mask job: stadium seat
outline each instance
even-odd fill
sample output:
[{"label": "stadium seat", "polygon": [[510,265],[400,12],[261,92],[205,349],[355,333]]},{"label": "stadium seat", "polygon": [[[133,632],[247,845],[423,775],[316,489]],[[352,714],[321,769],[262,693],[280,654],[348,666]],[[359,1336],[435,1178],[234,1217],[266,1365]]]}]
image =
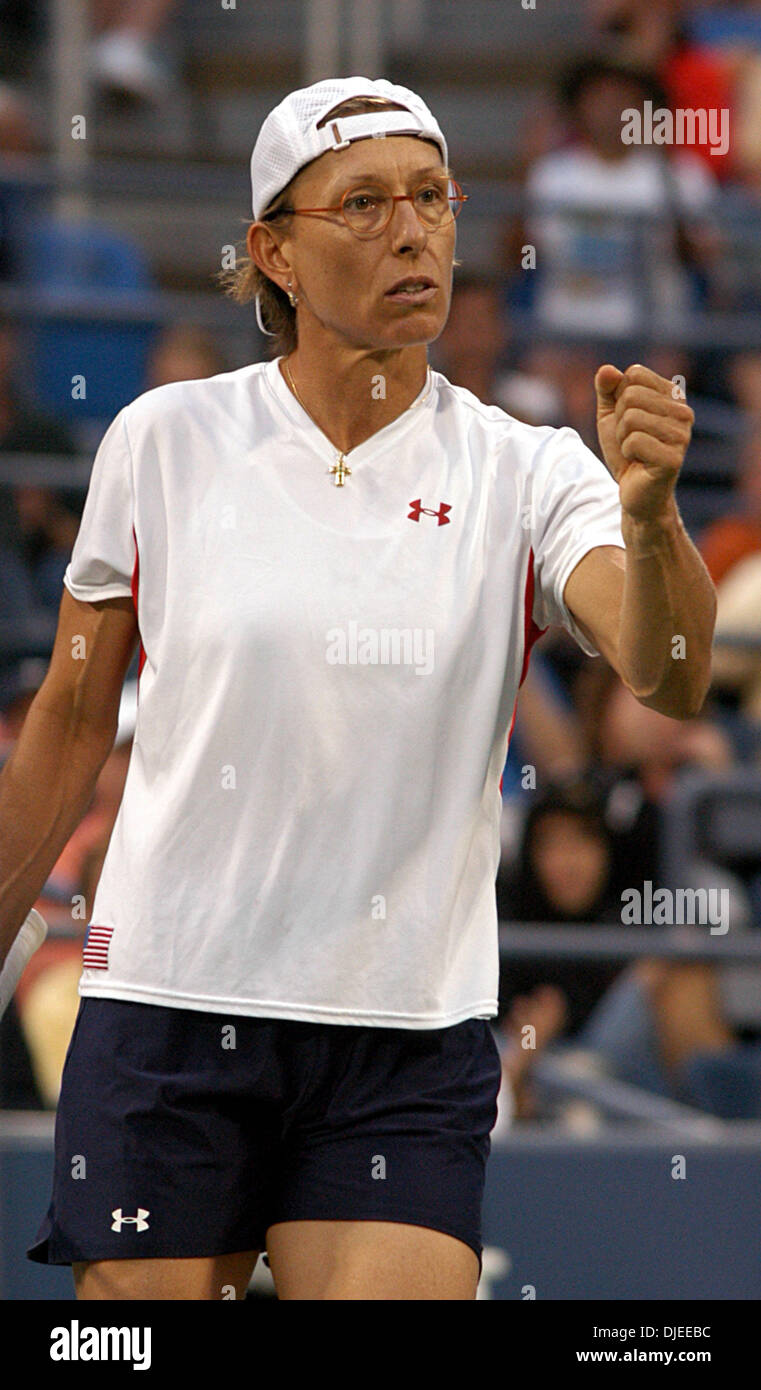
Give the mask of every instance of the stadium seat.
[{"label": "stadium seat", "polygon": [[[145,374],[149,347],[157,326],[151,322],[123,323],[74,317],[62,310],[60,317],[49,318],[30,329],[26,339],[39,407],[73,422],[85,419],[108,420],[146,388]],[[154,281],[143,254],[127,239],[94,222],[68,223],[45,217],[37,219],[28,229],[19,277],[22,283],[34,283],[38,290],[64,294],[98,291],[104,307],[111,301],[154,288]],[[82,399],[72,397],[72,379],[84,376],[86,396]]]},{"label": "stadium seat", "polygon": [[758,1119],[761,1115],[761,1043],[736,1047],[727,1052],[695,1054],[684,1067],[684,1074],[695,1103],[711,1113],[727,1120]]}]

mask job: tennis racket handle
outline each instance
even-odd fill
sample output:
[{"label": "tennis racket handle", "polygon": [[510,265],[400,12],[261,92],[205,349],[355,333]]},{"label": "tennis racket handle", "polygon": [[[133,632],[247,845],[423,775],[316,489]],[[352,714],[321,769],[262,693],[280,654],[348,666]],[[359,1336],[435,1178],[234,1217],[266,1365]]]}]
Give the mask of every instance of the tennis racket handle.
[{"label": "tennis racket handle", "polygon": [[25,967],[31,957],[45,939],[48,930],[47,923],[38,911],[32,907],[18,932],[5,960],[0,976],[0,1018],[4,1014]]}]

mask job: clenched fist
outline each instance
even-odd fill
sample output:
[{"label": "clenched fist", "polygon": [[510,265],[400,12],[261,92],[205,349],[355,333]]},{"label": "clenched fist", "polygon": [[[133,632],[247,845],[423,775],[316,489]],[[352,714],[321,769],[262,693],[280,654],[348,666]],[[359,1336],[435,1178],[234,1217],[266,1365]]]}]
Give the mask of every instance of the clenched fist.
[{"label": "clenched fist", "polygon": [[637,363],[622,372],[610,363],[599,367],[595,377],[598,437],[605,462],[619,485],[622,511],[636,521],[657,521],[668,510],[691,436],[694,414],[672,381]]}]

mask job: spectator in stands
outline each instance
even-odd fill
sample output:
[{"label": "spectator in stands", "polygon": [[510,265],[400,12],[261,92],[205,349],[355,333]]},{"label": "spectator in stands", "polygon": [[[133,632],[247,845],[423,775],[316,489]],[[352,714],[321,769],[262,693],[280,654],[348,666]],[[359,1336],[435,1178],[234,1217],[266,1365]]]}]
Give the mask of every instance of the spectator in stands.
[{"label": "spectator in stands", "polygon": [[716,772],[728,771],[735,764],[732,742],[706,710],[690,721],[673,720],[639,703],[611,668],[595,661],[585,663],[577,679],[574,693],[591,760],[611,787],[606,806],[606,821],[616,837],[616,882],[618,890],[647,879],[658,880],[661,868],[659,856],[660,808],[680,769],[693,767]]},{"label": "spectator in stands", "polygon": [[[521,844],[515,867],[499,873],[496,888],[499,919],[530,923],[573,922],[582,925],[620,922],[621,901],[615,890],[613,845],[604,818],[604,802],[587,781],[579,780],[567,783],[545,782],[543,791],[534,793],[524,822]],[[539,980],[563,990],[567,1012],[567,1028],[575,1033],[604,987],[618,974],[620,966],[607,963],[588,972],[575,966],[546,964],[526,966],[516,961],[506,967],[500,986],[500,1008],[531,989]]]},{"label": "spectator in stands", "polygon": [[591,27],[603,44],[607,55],[619,61],[640,66],[649,71],[657,71],[671,47],[683,7],[683,0],[659,0],[658,6],[647,5],[646,0],[587,0]]},{"label": "spectator in stands", "polygon": [[[636,65],[651,73],[663,86],[667,106],[671,109],[726,109],[730,111],[729,130],[735,132],[738,113],[735,98],[735,63],[728,54],[712,44],[696,40],[693,34],[690,9],[682,0],[661,0],[654,6],[650,0],[591,0],[592,23],[603,42],[608,56],[621,62]],[[697,139],[685,146],[704,161],[712,177],[725,178],[731,172],[734,153],[731,142],[728,151],[721,153]]]},{"label": "spectator in stands", "polygon": [[[500,983],[500,1034],[505,1082],[513,1092],[514,1113],[520,1118],[538,1114],[538,1100],[531,1087],[531,1066],[538,1053],[552,1046],[594,1053],[594,1069],[675,1099],[693,1100],[687,1073],[696,1058],[734,1057],[745,1075],[747,1054],[736,1049],[734,1035],[725,1017],[715,968],[702,962],[675,962],[643,958],[634,962],[504,963]],[[615,880],[613,840],[604,815],[604,799],[589,783],[549,786],[533,805],[527,817],[517,870],[496,883],[499,919],[529,923],[622,924],[622,902]],[[529,1025],[537,1031],[533,1040],[522,1031]]]},{"label": "spectator in stands", "polygon": [[[631,108],[641,110],[645,99],[664,105],[664,94],[648,73],[606,61],[587,60],[568,70],[562,84],[562,97],[569,121],[570,144],[538,160],[529,171],[526,189],[530,205],[526,223],[516,227],[517,244],[536,247],[536,268],[522,271],[535,279],[534,309],[541,325],[573,332],[635,332],[645,324],[687,309],[694,302],[704,302],[719,244],[709,225],[716,185],[707,168],[695,156],[676,151],[667,155],[661,146],[628,144],[623,141],[622,111]],[[668,219],[645,229],[633,220],[636,215]]]},{"label": "spectator in stands", "polygon": [[756,193],[761,192],[761,14],[756,0],[738,0],[732,4],[709,4],[691,7],[688,17],[689,28],[695,42],[724,64],[731,84],[733,129],[731,173],[734,180]]},{"label": "spectator in stands", "polygon": [[213,336],[203,328],[182,324],[166,328],[159,333],[150,350],[147,367],[146,390],[171,382],[203,378],[218,374],[228,369],[228,365]]},{"label": "spectator in stands", "polygon": [[757,3],[689,5],[682,0],[661,0],[655,7],[650,0],[592,0],[593,23],[615,57],[646,66],[662,80],[671,108],[728,110],[731,141],[727,154],[712,154],[708,146],[697,143],[692,147],[719,178],[728,179],[758,191],[761,186],[761,18]]},{"label": "spectator in stands", "polygon": [[[581,925],[620,921],[620,904],[613,887],[613,852],[600,798],[591,785],[580,781],[564,785],[547,783],[542,793],[533,793],[514,868],[500,869],[496,887],[499,920],[536,924],[566,922]],[[517,1116],[526,1118],[532,1111],[535,1102],[526,1084],[533,1058],[555,1039],[576,1034],[597,1002],[622,969],[619,962],[560,964],[546,960],[527,963],[507,960],[500,971],[499,1020],[506,1083],[512,1088]],[[535,1048],[522,1046],[522,1030],[529,1023],[536,1031]]]},{"label": "spectator in stands", "polygon": [[157,41],[176,8],[176,0],[91,0],[91,17],[97,36],[92,43],[90,53],[91,73],[101,88],[116,97],[134,102],[159,105],[178,81]]}]

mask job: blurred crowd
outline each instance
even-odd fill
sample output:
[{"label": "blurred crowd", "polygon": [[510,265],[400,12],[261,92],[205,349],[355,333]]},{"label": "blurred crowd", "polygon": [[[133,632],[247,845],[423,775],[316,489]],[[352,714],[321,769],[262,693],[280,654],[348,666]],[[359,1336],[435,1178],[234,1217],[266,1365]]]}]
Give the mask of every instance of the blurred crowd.
[{"label": "blurred crowd", "polygon": [[[450,320],[431,352],[432,364],[453,382],[530,425],[569,425],[597,453],[593,375],[603,360],[622,366],[620,336],[659,327],[647,365],[684,385],[696,415],[695,439],[685,471],[684,516],[716,585],[719,603],[713,689],[700,717],[682,724],[641,707],[603,660],[586,657],[562,630],[552,630],[537,644],[521,694],[503,782],[502,858],[496,888],[500,921],[543,927],[622,926],[622,893],[664,879],[664,825],[685,774],[698,772],[722,785],[741,769],[757,769],[761,801],[761,349],[708,349],[667,330],[690,311],[732,311],[751,320],[761,306],[761,255],[739,262],[727,238],[725,211],[738,197],[761,214],[761,10],[756,5],[586,0],[597,37],[595,57],[569,66],[526,120],[520,175],[522,207],[502,228],[492,274],[457,270]],[[558,1100],[536,1063],[550,1059],[728,1118],[761,1118],[761,968],[668,959],[561,961],[541,956],[503,962],[496,1030],[503,1057],[502,1119],[585,1125],[600,1120],[593,1104]],[[0,455],[89,456],[114,413],[137,394],[166,382],[212,375],[233,366],[204,327],[21,321],[0,307]],[[81,944],[125,780],[135,722],[136,670],[129,671],[115,746],[103,770],[90,808],[55,866],[37,905],[51,925],[51,937],[30,964],[0,1031],[0,1107],[54,1107],[76,1008]],[[18,77],[43,41],[42,5],[0,0],[0,50],[25,57],[0,69],[0,292],[4,285],[139,292],[155,282],[139,247],[106,226],[60,224],[43,196],[13,176],[13,158],[44,149],[33,103]],[[85,499],[83,487],[3,480],[0,473],[0,764],[9,756],[46,669],[45,633],[54,631],[61,587]],[[175,11],[175,0],[92,0],[91,71],[104,96],[125,110],[157,101],[178,76],[167,64],[159,42]],[[761,927],[761,847],[737,853],[702,842],[680,868],[682,886],[726,888],[732,934]],[[683,147],[621,142],[621,111],[651,101],[654,107],[729,110],[732,138],[720,154],[705,140]],[[73,399],[70,384],[77,369],[88,378],[87,397]]]}]

